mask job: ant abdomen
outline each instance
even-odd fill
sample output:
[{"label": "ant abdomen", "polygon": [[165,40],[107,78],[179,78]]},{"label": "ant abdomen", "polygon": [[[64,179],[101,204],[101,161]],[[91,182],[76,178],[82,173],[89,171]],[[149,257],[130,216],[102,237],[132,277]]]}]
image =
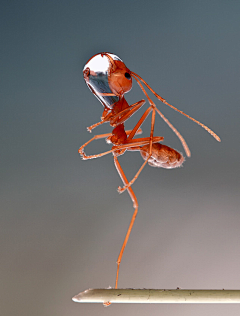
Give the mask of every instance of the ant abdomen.
[{"label": "ant abdomen", "polygon": [[[152,146],[152,152],[151,156],[148,161],[148,164],[153,167],[159,167],[169,169],[176,168],[182,166],[183,163],[185,159],[184,159],[183,155],[174,149],[160,143],[153,143]],[[144,160],[147,160],[149,152],[150,144],[147,145],[143,146],[142,146],[140,150],[141,155]]]}]

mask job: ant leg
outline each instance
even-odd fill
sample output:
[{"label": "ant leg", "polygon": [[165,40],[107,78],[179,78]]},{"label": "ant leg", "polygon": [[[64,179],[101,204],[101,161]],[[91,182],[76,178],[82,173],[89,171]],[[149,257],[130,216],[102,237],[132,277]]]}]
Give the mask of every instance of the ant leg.
[{"label": "ant leg", "polygon": [[[88,156],[84,153],[84,149],[88,144],[94,140],[105,138],[109,138],[107,137],[112,136],[112,133],[106,133],[108,134],[104,134],[96,135],[80,147],[78,151],[81,156],[82,154],[83,159],[85,160],[89,159],[98,158],[108,154],[118,149],[118,148],[111,149],[111,150],[106,152],[94,155],[90,155]],[[141,134],[142,132],[143,131],[139,128],[136,133],[137,134]],[[133,131],[129,130],[125,132],[128,135]],[[130,145],[126,145],[125,147],[129,146]]]},{"label": "ant leg", "polygon": [[[150,142],[150,137],[146,137],[144,138],[140,138],[134,139],[129,142],[124,143],[124,144],[113,146],[111,151],[112,151],[113,155],[116,151],[122,150],[137,151],[135,150],[140,151],[140,146],[148,145]],[[164,137],[160,136],[157,136],[152,138],[152,143],[158,143],[164,140]],[[119,156],[118,154],[114,156]]]},{"label": "ant leg", "polygon": [[[136,133],[136,135],[141,134],[142,134],[142,130],[143,129],[139,128]],[[129,130],[125,131],[128,136],[132,131],[133,130]]]},{"label": "ant leg", "polygon": [[138,177],[141,172],[147,163],[149,159],[151,156],[152,152],[153,136],[155,121],[155,108],[153,108],[151,123],[151,131],[149,139],[149,143],[150,145],[149,150],[148,157],[144,162],[134,177],[128,184],[123,186],[122,188],[120,187],[118,187],[118,192],[121,193],[122,193],[132,185]]},{"label": "ant leg", "polygon": [[153,109],[153,108],[151,105],[143,114],[142,116],[131,132],[128,137],[127,139],[128,141],[131,140],[132,140],[132,139],[136,134],[136,133],[139,128],[143,123],[149,114]]},{"label": "ant leg", "polygon": [[[135,103],[128,108],[120,112],[113,116],[111,112],[99,122],[94,124],[89,127],[87,127],[87,130],[91,133],[93,129],[100,125],[109,121],[112,126],[116,126],[122,123],[123,123],[135,113],[135,112],[139,110],[141,106],[145,103],[145,100],[142,100]],[[122,115],[124,115],[120,118],[118,118]]]},{"label": "ant leg", "polygon": [[[129,135],[128,140],[130,140],[137,134],[139,134],[143,131],[139,128],[143,123],[144,121],[152,110],[152,107],[149,107],[144,113],[132,131],[126,131],[127,135]],[[124,121],[123,122],[121,117],[121,122],[118,121],[117,124],[123,123],[125,121],[132,115],[134,114],[134,112],[138,110],[145,102],[145,100],[141,100],[131,106],[130,111],[129,108],[128,108],[122,111],[113,117],[113,119],[119,117],[119,115],[120,115],[125,112],[131,111],[130,115],[127,112],[128,117],[124,119]],[[92,129],[101,124],[107,122],[105,121],[109,121],[110,114],[109,114],[100,122],[93,125],[87,128],[91,133],[91,129]],[[84,148],[87,144],[91,142],[93,140],[98,138],[94,138],[92,139],[81,147],[80,146],[79,152],[82,147]],[[104,138],[104,136],[102,137],[98,137],[100,138]],[[131,109],[132,110],[134,111],[132,113]]]},{"label": "ant leg", "polygon": [[106,138],[112,135],[112,133],[106,133],[108,134],[104,134],[96,135],[80,147],[78,151],[80,155],[81,153],[81,156],[84,152],[84,150],[83,150],[88,144],[94,140],[100,139],[102,138]]},{"label": "ant leg", "polygon": [[135,113],[144,105],[146,101],[144,100],[140,100],[142,101],[139,101],[130,106],[129,108],[125,109],[122,111],[113,116],[110,120],[110,124],[113,126],[115,126],[125,122],[127,120]]},{"label": "ant leg", "polygon": [[[87,144],[87,143],[85,144],[80,148],[81,150],[80,154],[81,154],[83,160],[85,160],[97,158],[101,157],[110,153],[113,153],[113,156],[116,151],[123,151],[120,153],[114,155],[117,156],[121,155],[127,150],[130,148],[137,146],[143,146],[149,144],[149,137],[145,138],[142,138],[134,139],[129,143],[125,143],[120,145],[114,146],[113,146],[111,150],[99,154],[91,155],[87,156],[84,152],[83,148],[82,147]],[[156,136],[158,137],[153,137],[153,141],[154,143],[158,142],[163,141],[164,138],[160,136]],[[88,143],[92,141],[93,140],[98,138],[93,137]],[[96,135],[99,136],[103,136],[101,135]]]},{"label": "ant leg", "polygon": [[[116,278],[115,287],[117,290],[118,282],[119,270],[122,257],[124,251],[130,235],[131,231],[137,215],[138,211],[138,202],[136,197],[131,187],[128,187],[127,189],[130,196],[133,202],[134,212],[130,222],[130,224],[128,228],[127,233],[126,235],[121,249],[117,260],[117,271]],[[122,167],[121,167],[117,158],[118,157],[114,157],[114,163],[117,170],[125,186],[126,185],[128,184],[128,181],[123,171]]]},{"label": "ant leg", "polygon": [[152,150],[153,136],[155,121],[155,111],[154,102],[144,113],[128,137],[127,142],[131,140],[133,141],[135,141],[131,139],[135,136],[136,132],[138,129],[143,123],[151,111],[153,111],[152,115],[151,124],[151,131],[150,136],[148,139],[148,143],[150,143],[150,147],[149,156],[145,161],[138,171],[134,178],[126,185],[125,184],[123,188],[119,187],[118,188],[118,192],[121,193],[123,192],[133,184],[138,177],[141,172],[145,166],[151,156]]},{"label": "ant leg", "polygon": [[[144,138],[136,138],[131,140],[125,144],[125,142],[123,145],[115,146],[113,146],[120,149],[122,148],[126,148],[127,150],[129,149],[130,151],[134,150],[130,148],[137,146],[142,146],[146,145],[150,143],[150,137],[146,137]],[[164,140],[164,137],[160,136],[154,136],[152,139],[152,143],[155,143],[160,142]]]},{"label": "ant leg", "polygon": [[112,114],[113,113],[110,113],[104,117],[101,121],[92,125],[88,127],[87,126],[87,130],[91,133],[93,131],[91,130],[97,127],[97,126],[102,125],[102,124],[107,122],[109,121]]}]

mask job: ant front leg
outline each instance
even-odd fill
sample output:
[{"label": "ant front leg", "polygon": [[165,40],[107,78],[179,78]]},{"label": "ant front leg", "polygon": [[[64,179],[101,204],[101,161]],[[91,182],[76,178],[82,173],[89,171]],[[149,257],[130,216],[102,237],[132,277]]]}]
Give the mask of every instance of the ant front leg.
[{"label": "ant front leg", "polygon": [[113,116],[110,120],[110,124],[115,127],[116,126],[123,123],[127,120],[134,114],[144,105],[146,101],[144,100],[140,100],[122,111]]},{"label": "ant front leg", "polygon": [[140,100],[127,108],[114,115],[106,109],[103,111],[107,114],[103,116],[100,122],[94,124],[89,127],[87,127],[87,130],[91,133],[93,129],[109,121],[111,126],[115,126],[114,127],[120,124],[125,122],[128,119],[145,104],[145,100]]}]

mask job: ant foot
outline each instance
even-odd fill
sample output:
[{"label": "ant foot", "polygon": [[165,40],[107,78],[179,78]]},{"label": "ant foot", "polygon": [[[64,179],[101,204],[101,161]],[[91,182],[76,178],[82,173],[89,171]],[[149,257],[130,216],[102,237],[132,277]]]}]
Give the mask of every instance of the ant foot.
[{"label": "ant foot", "polygon": [[83,149],[81,150],[79,150],[79,154],[80,154],[82,159],[85,160],[87,160],[87,156],[84,151]]},{"label": "ant foot", "polygon": [[123,193],[126,189],[126,187],[123,187],[123,188],[119,186],[117,190],[119,194]]},{"label": "ant foot", "polygon": [[82,160],[87,160],[88,159],[85,153],[84,152],[81,154],[82,158],[81,156]]},{"label": "ant foot", "polygon": [[78,152],[80,155],[84,155],[84,149],[79,148]]},{"label": "ant foot", "polygon": [[92,133],[92,128],[91,127],[87,127],[87,131],[91,133]]}]

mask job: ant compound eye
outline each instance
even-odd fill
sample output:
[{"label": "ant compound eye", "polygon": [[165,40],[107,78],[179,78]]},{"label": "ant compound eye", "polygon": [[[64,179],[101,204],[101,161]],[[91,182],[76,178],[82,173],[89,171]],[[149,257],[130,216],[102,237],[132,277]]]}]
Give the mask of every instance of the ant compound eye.
[{"label": "ant compound eye", "polygon": [[131,79],[131,75],[127,72],[126,71],[125,76],[126,78],[130,80]]}]

